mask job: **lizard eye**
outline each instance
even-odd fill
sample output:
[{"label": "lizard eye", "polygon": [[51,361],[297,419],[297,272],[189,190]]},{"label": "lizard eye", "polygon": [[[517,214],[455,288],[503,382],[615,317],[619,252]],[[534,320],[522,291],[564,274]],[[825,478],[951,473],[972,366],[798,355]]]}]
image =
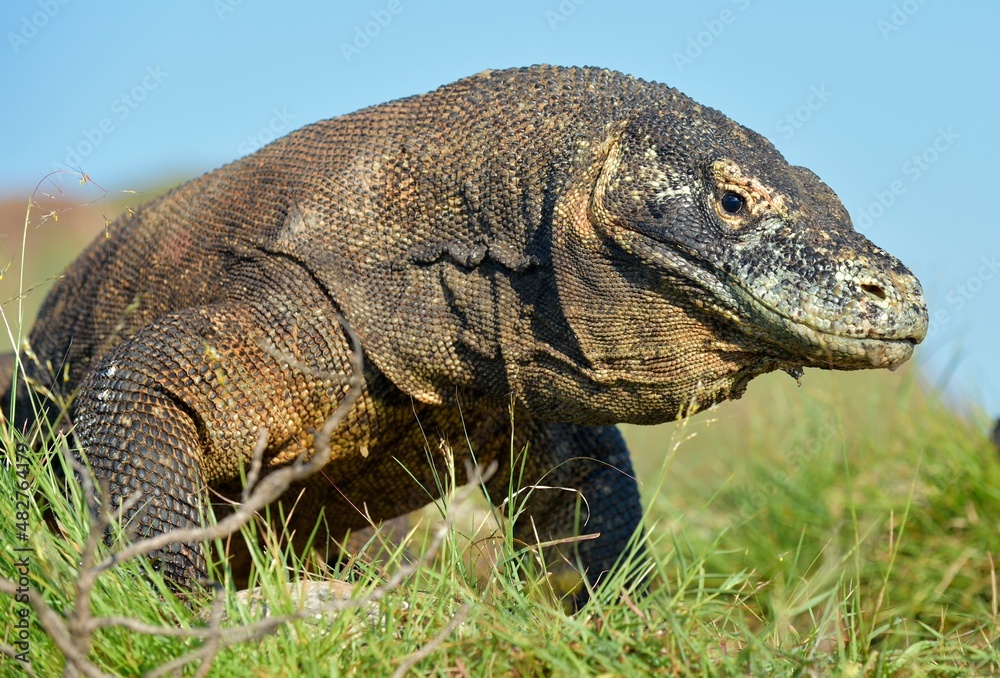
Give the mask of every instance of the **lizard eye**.
[{"label": "lizard eye", "polygon": [[744,207],[746,203],[746,199],[744,197],[733,191],[726,191],[721,198],[721,205],[724,211],[730,214],[738,214]]}]

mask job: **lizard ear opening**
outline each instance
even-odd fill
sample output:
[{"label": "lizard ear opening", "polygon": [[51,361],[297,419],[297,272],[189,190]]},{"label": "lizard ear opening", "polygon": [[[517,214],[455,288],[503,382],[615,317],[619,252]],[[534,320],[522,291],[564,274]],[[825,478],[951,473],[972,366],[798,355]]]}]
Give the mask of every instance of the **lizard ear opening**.
[{"label": "lizard ear opening", "polygon": [[625,150],[624,138],[625,134],[624,125],[620,125],[615,129],[611,130],[605,142],[597,153],[598,161],[595,165],[595,173],[588,209],[590,219],[595,227],[604,230],[628,221],[628,214],[623,214],[618,196],[622,187],[622,167]]}]

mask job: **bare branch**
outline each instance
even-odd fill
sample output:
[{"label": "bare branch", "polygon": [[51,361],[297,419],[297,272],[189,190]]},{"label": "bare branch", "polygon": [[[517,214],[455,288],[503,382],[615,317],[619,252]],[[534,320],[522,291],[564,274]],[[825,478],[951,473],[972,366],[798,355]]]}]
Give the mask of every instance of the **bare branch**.
[{"label": "bare branch", "polygon": [[[219,651],[226,646],[264,637],[287,623],[305,617],[306,611],[266,618],[256,623],[222,629],[225,605],[224,591],[217,584],[208,625],[204,628],[179,628],[161,627],[123,616],[92,617],[91,599],[97,576],[115,565],[176,543],[202,542],[231,536],[266,506],[282,495],[291,485],[312,475],[326,465],[331,454],[330,439],[362,394],[363,356],[359,339],[344,319],[339,318],[352,344],[351,373],[343,400],[314,435],[314,449],[310,458],[304,454],[290,464],[259,478],[267,442],[266,431],[259,431],[242,503],[222,521],[205,527],[176,530],[128,544],[125,548],[99,562],[97,556],[102,536],[110,526],[122,520],[141,498],[137,495],[128,498],[116,509],[106,506],[100,498],[108,493],[96,491],[93,478],[83,463],[71,457],[75,475],[79,478],[90,517],[91,528],[82,549],[79,575],[74,590],[72,606],[61,615],[48,605],[38,591],[29,586],[28,601],[37,614],[40,625],[66,659],[66,674],[98,678],[106,675],[88,659],[95,631],[118,626],[139,633],[166,637],[204,640],[202,646],[154,670],[150,676],[163,676],[177,671],[193,662],[200,662],[195,676],[206,676]],[[495,461],[484,473],[470,465],[467,471],[468,484],[459,490],[453,489],[449,510],[419,559],[401,566],[388,580],[358,598],[330,600],[307,611],[309,615],[330,614],[377,603],[435,557],[454,523],[458,511],[468,499],[496,470]],[[467,603],[437,637],[401,665],[397,671],[400,675],[435,649],[462,622],[472,606]],[[11,596],[24,591],[8,580],[0,579],[0,592]],[[14,648],[0,644],[0,653],[11,654]]]},{"label": "bare branch", "polygon": [[97,575],[93,566],[96,560],[100,540],[110,516],[96,493],[92,478],[84,464],[71,455],[70,462],[76,475],[80,478],[86,504],[91,517],[91,525],[82,549],[79,573],[75,588],[74,604],[66,618],[69,635],[81,656],[86,657],[91,643],[93,629],[90,603],[92,591]]},{"label": "bare branch", "polygon": [[[223,646],[221,642],[221,624],[224,618],[225,602],[224,588],[216,584],[208,627],[205,636],[206,642],[202,647],[175,659],[146,674],[151,678],[155,678],[179,671],[184,666],[200,658],[201,662],[195,674],[196,678],[202,678],[207,675],[218,652]],[[175,635],[161,633],[157,630],[149,631],[138,629],[130,623],[134,621],[129,619],[124,626],[140,632],[158,635]],[[164,631],[191,631],[191,629],[160,629]],[[186,637],[192,637],[189,632]],[[158,627],[149,627],[155,629]]]},{"label": "bare branch", "polygon": [[[119,626],[138,633],[175,638],[191,638],[205,640],[204,645],[154,670],[149,676],[164,676],[192,662],[201,661],[197,675],[205,675],[218,651],[227,646],[262,638],[288,623],[310,615],[335,613],[376,603],[394,590],[419,569],[433,560],[464,504],[474,492],[496,472],[495,462],[484,473],[473,467],[467,471],[468,483],[454,494],[444,521],[440,524],[428,546],[417,560],[399,568],[386,582],[358,598],[331,600],[318,608],[264,619],[256,623],[225,629],[221,628],[224,605],[224,590],[217,586],[208,628],[175,628],[152,625],[128,617],[114,616],[93,618],[89,617],[89,598],[82,605],[88,611],[80,617],[77,609],[70,611],[68,623],[47,606],[37,591],[29,590],[29,600],[36,612],[43,628],[66,658],[68,666],[88,677],[105,675],[85,658],[89,647],[84,648],[73,632],[85,627],[88,641],[96,629]],[[468,613],[468,603],[433,642],[424,648],[428,653],[451,633]],[[9,580],[0,579],[0,593],[15,595],[18,586]],[[414,654],[413,664],[423,657]],[[96,528],[91,533],[101,533]]]},{"label": "bare branch", "polygon": [[[290,622],[314,615],[325,615],[371,605],[379,601],[398,587],[421,567],[429,563],[436,555],[461,509],[472,493],[496,472],[496,462],[481,473],[477,467],[468,469],[468,483],[454,495],[445,519],[435,532],[430,544],[416,561],[401,567],[383,584],[371,590],[360,598],[330,600],[321,606],[306,611],[301,610],[291,614],[266,618],[256,623],[225,629],[220,628],[215,621],[215,615],[220,613],[221,607],[213,607],[213,619],[208,628],[198,629],[161,628],[124,617],[106,617],[96,620],[100,627],[121,626],[137,632],[168,637],[205,639],[205,645],[160,667],[150,674],[151,678],[165,675],[195,661],[203,660],[202,666],[208,665],[219,649],[234,644],[259,639],[274,632],[278,628]],[[213,605],[220,605],[218,597]],[[458,614],[464,618],[467,612]],[[454,626],[462,621],[460,617]]]},{"label": "bare branch", "polygon": [[243,490],[241,501],[245,504],[248,500],[251,492],[258,482],[263,463],[263,456],[267,446],[267,430],[263,427],[258,428],[258,438],[251,459],[251,464],[247,473],[246,484]]},{"label": "bare branch", "polygon": [[19,654],[15,648],[5,643],[0,642],[0,654],[6,655],[19,662],[19,667],[24,671],[26,675],[33,677],[37,675],[34,671],[30,662],[22,662],[18,657]]},{"label": "bare branch", "polygon": [[438,635],[404,660],[392,675],[392,678],[401,678],[406,675],[409,670],[419,662],[428,656],[464,621],[471,609],[471,603],[467,602],[441,631]]},{"label": "bare branch", "polygon": [[[41,594],[35,589],[29,586],[27,591],[28,601],[37,614],[39,623],[43,629],[64,656],[67,662],[66,671],[67,675],[75,675],[75,671],[89,678],[104,678],[108,676],[86,658],[86,653],[79,650],[71,635],[69,626],[61,616],[48,606]],[[18,586],[9,580],[0,579],[0,592],[14,596],[17,592]]]}]

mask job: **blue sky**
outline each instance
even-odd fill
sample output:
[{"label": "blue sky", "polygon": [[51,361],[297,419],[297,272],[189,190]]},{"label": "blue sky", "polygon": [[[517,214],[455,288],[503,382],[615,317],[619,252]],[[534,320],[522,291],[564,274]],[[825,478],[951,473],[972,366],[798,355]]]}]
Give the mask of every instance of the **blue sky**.
[{"label": "blue sky", "polygon": [[405,0],[341,3],[214,0],[180,3],[117,2],[85,3],[78,0],[5,1],[0,8],[0,83],[7,102],[0,110],[0,196],[24,198],[45,174],[61,163],[77,164],[107,189],[142,189],[209,171],[298,126],[408,94],[419,93],[483,69],[540,63],[604,66],[670,84],[769,137],[791,162],[809,166],[839,193],[860,231],[902,259],[923,282],[932,314],[931,336],[916,352],[925,377],[1000,416],[1000,209],[996,181],[1000,144],[997,130],[1000,2],[947,3],[914,0],[834,3],[721,0],[697,3],[568,0],[489,2],[424,2]]}]

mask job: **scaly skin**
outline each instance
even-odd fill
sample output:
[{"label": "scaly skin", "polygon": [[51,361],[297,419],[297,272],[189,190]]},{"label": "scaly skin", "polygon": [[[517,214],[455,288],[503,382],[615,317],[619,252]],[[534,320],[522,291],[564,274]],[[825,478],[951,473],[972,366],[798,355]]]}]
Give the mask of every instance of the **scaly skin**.
[{"label": "scaly skin", "polygon": [[[918,282],[899,261],[857,233],[836,195],[807,169],[790,166],[766,139],[665,86],[602,70],[538,67],[481,73],[438,90],[307,126],[249,156],[182,186],[113,223],[69,269],[47,298],[31,337],[31,348],[52,371],[27,364],[27,377],[65,394],[76,393],[71,417],[86,457],[116,505],[135,490],[149,501],[132,516],[142,536],[197,523],[208,489],[238,499],[240,469],[248,465],[258,426],[268,430],[267,469],[278,467],[310,447],[312,434],[345,394],[351,344],[337,318],[341,312],[365,349],[364,393],[333,441],[333,456],[325,470],[285,496],[301,496],[287,525],[301,541],[322,513],[335,533],[408,511],[428,502],[434,487],[432,465],[443,471],[437,436],[502,468],[487,489],[500,500],[509,482],[578,488],[587,500],[590,521],[577,528],[577,500],[567,492],[535,490],[516,530],[525,539],[601,533],[577,546],[575,555],[592,581],[611,568],[640,522],[640,506],[627,451],[612,424],[672,421],[684,408],[739,397],[754,376],[777,369],[897,367],[926,333],[927,313]],[[168,575],[184,587],[205,570],[197,543],[157,554]],[[527,458],[510,460],[511,437]],[[515,402],[513,432],[506,411]]]}]

